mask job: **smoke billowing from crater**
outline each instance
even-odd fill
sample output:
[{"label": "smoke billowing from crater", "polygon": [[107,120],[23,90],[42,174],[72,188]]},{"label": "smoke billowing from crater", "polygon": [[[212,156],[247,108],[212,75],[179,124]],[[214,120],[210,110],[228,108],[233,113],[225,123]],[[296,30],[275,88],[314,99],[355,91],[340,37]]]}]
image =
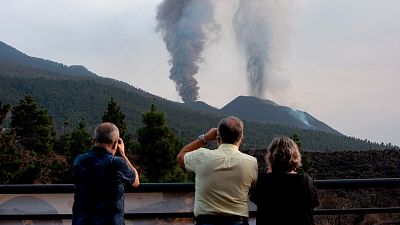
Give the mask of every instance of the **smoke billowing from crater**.
[{"label": "smoke billowing from crater", "polygon": [[279,67],[281,55],[286,49],[284,45],[288,26],[286,14],[288,6],[287,1],[247,0],[240,0],[237,10],[234,16],[233,22],[236,38],[239,46],[243,52],[246,60],[246,67],[248,79],[249,91],[251,95],[261,98],[263,98],[266,87],[270,77]]},{"label": "smoke billowing from crater", "polygon": [[[249,90],[249,94],[263,99],[267,88],[271,88],[270,92],[275,92],[273,74],[279,67],[282,53],[286,51],[287,33],[288,24],[286,15],[289,3],[285,0],[228,0],[222,3],[227,7],[233,7],[237,4],[237,8],[233,18],[234,31],[239,49],[243,52],[246,62],[246,68]],[[161,32],[167,49],[170,55],[170,79],[174,81],[178,92],[184,102],[192,102],[198,99],[199,86],[195,76],[199,70],[199,64],[203,60],[202,55],[206,43],[219,28],[214,19],[214,6],[212,0],[164,0],[157,8],[157,31]]]},{"label": "smoke billowing from crater", "polygon": [[198,73],[199,68],[198,64],[202,61],[202,53],[206,42],[209,36],[217,27],[214,20],[213,7],[211,0],[165,0],[158,6],[157,17],[157,30],[161,32],[167,49],[170,54],[170,62],[171,66],[170,73],[170,79],[174,81],[178,92],[184,102],[192,102],[198,100],[198,83],[194,76]]}]

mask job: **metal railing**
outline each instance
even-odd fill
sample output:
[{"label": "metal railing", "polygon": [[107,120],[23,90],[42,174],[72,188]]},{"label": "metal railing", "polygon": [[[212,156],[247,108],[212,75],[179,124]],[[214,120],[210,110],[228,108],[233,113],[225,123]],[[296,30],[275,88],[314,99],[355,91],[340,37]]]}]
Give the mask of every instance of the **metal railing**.
[{"label": "metal railing", "polygon": [[[316,180],[315,184],[318,189],[343,189],[376,188],[400,188],[400,178],[380,178],[378,179],[347,179],[325,180]],[[73,193],[74,188],[72,184],[38,184],[36,185],[0,185],[0,194],[54,194]],[[187,193],[194,192],[195,188],[193,183],[144,183],[138,188],[127,188],[125,193],[152,193],[156,192],[181,193]],[[336,209],[316,209],[314,212],[315,215],[333,215],[356,214],[389,213],[400,213],[400,207],[385,207],[383,208],[358,208]],[[72,219],[72,213],[54,214],[46,213],[48,214],[24,214],[12,215],[0,214],[0,220],[51,220]],[[129,219],[164,218],[189,218],[193,217],[193,212],[166,212],[164,213],[126,213],[124,218]],[[250,211],[250,216],[255,216],[256,211]]]}]

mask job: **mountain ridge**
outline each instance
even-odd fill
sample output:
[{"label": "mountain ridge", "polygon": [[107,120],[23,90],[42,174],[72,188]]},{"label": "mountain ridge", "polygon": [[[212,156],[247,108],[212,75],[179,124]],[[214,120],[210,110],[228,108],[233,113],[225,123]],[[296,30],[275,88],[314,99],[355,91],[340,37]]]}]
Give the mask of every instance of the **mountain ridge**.
[{"label": "mountain ridge", "polygon": [[[84,117],[89,129],[93,129],[95,125],[101,121],[101,116],[106,110],[106,106],[111,96],[118,103],[125,114],[128,129],[135,137],[135,132],[141,125],[141,114],[149,110],[151,104],[156,105],[158,110],[165,112],[168,124],[175,134],[186,142],[192,140],[200,133],[206,131],[211,127],[215,127],[219,120],[226,115],[219,112],[208,112],[215,109],[205,103],[201,103],[203,110],[192,109],[180,103],[174,102],[141,90],[125,82],[99,76],[84,76],[80,75],[72,76],[65,74],[15,63],[9,63],[2,61],[0,65],[0,102],[14,105],[26,95],[32,95],[40,106],[46,107],[50,114],[54,117],[55,125],[59,134],[66,130],[64,126],[67,117],[69,124],[76,124]],[[243,146],[251,149],[266,146],[274,136],[281,135],[289,136],[296,134],[300,136],[303,148],[309,150],[367,150],[373,148],[380,149],[384,147],[368,141],[342,135],[329,133],[323,131],[302,129],[283,125],[244,120],[246,125],[246,141]],[[258,100],[272,106],[275,104],[268,100]]]},{"label": "mountain ridge", "polygon": [[278,104],[268,99],[262,99],[252,96],[238,96],[220,109],[213,107],[204,102],[200,101],[189,103],[183,103],[183,106],[194,109],[216,113],[223,115],[234,115],[244,120],[248,120],[258,122],[270,124],[277,124],[301,128],[303,129],[318,130],[334,134],[342,135],[342,134],[326,124],[312,116],[309,113]]},{"label": "mountain ridge", "polygon": [[286,106],[280,105],[270,100],[265,99],[261,99],[251,96],[239,96],[233,100],[223,107],[220,111],[230,114],[236,115],[241,118],[256,121],[292,126],[301,128],[306,129],[310,129],[323,131],[335,134],[341,134],[341,133],[322,122],[317,119],[306,112],[291,108]]},{"label": "mountain ridge", "polygon": [[[276,103],[267,99],[262,99],[250,96],[239,96],[220,109],[218,109],[203,102],[184,103],[183,106],[207,112],[216,113],[223,115],[235,115],[243,119],[267,123],[272,123],[297,127],[307,129],[314,129],[336,134],[340,134],[340,133],[313,117],[307,113],[298,110],[294,110]],[[27,67],[31,67],[37,69],[41,69],[62,74],[77,76],[98,76],[82,66],[76,65],[67,66],[61,63],[51,61],[29,56],[6,44],[0,41],[0,63],[10,63]],[[252,113],[247,109],[253,109]],[[313,121],[312,125],[308,120]]]},{"label": "mountain ridge", "polygon": [[32,67],[33,68],[42,69],[58,73],[70,75],[93,76],[97,76],[96,74],[90,71],[82,65],[73,65],[69,66],[49,60],[41,59],[42,58],[32,57],[27,55],[1,41],[0,42],[0,62],[7,63],[14,63]]}]

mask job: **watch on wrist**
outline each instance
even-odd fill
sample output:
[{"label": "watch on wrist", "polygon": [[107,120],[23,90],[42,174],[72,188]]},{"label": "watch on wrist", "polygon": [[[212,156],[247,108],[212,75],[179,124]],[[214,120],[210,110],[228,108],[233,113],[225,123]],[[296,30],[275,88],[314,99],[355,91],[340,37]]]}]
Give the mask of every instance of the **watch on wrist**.
[{"label": "watch on wrist", "polygon": [[208,143],[205,137],[205,134],[202,134],[198,136],[198,139],[202,141],[204,143],[202,144],[207,144]]}]

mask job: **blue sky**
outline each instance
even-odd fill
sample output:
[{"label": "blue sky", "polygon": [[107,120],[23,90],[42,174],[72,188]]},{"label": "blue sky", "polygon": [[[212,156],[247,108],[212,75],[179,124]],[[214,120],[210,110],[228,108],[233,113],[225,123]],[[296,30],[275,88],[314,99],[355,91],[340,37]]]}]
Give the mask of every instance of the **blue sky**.
[{"label": "blue sky", "polygon": [[[400,1],[394,0],[291,0],[282,0],[281,4],[285,6],[284,13],[278,16],[273,30],[277,61],[272,75],[268,80],[266,92],[264,97],[283,105],[306,111],[344,134],[374,141],[400,145],[400,95],[399,91],[400,77],[400,12]],[[169,73],[168,54],[160,34],[155,32],[155,12],[160,0],[2,0],[0,4],[0,40],[29,55],[48,59],[66,64],[81,64],[99,75],[121,80],[147,91],[174,101],[180,101],[173,82],[168,79]],[[207,43],[203,56],[204,60],[196,77],[200,87],[200,100],[217,107],[221,107],[239,95],[248,95],[244,61],[236,46],[231,23],[236,1],[226,1],[220,0],[215,2],[216,21],[221,25],[221,32]]]}]

